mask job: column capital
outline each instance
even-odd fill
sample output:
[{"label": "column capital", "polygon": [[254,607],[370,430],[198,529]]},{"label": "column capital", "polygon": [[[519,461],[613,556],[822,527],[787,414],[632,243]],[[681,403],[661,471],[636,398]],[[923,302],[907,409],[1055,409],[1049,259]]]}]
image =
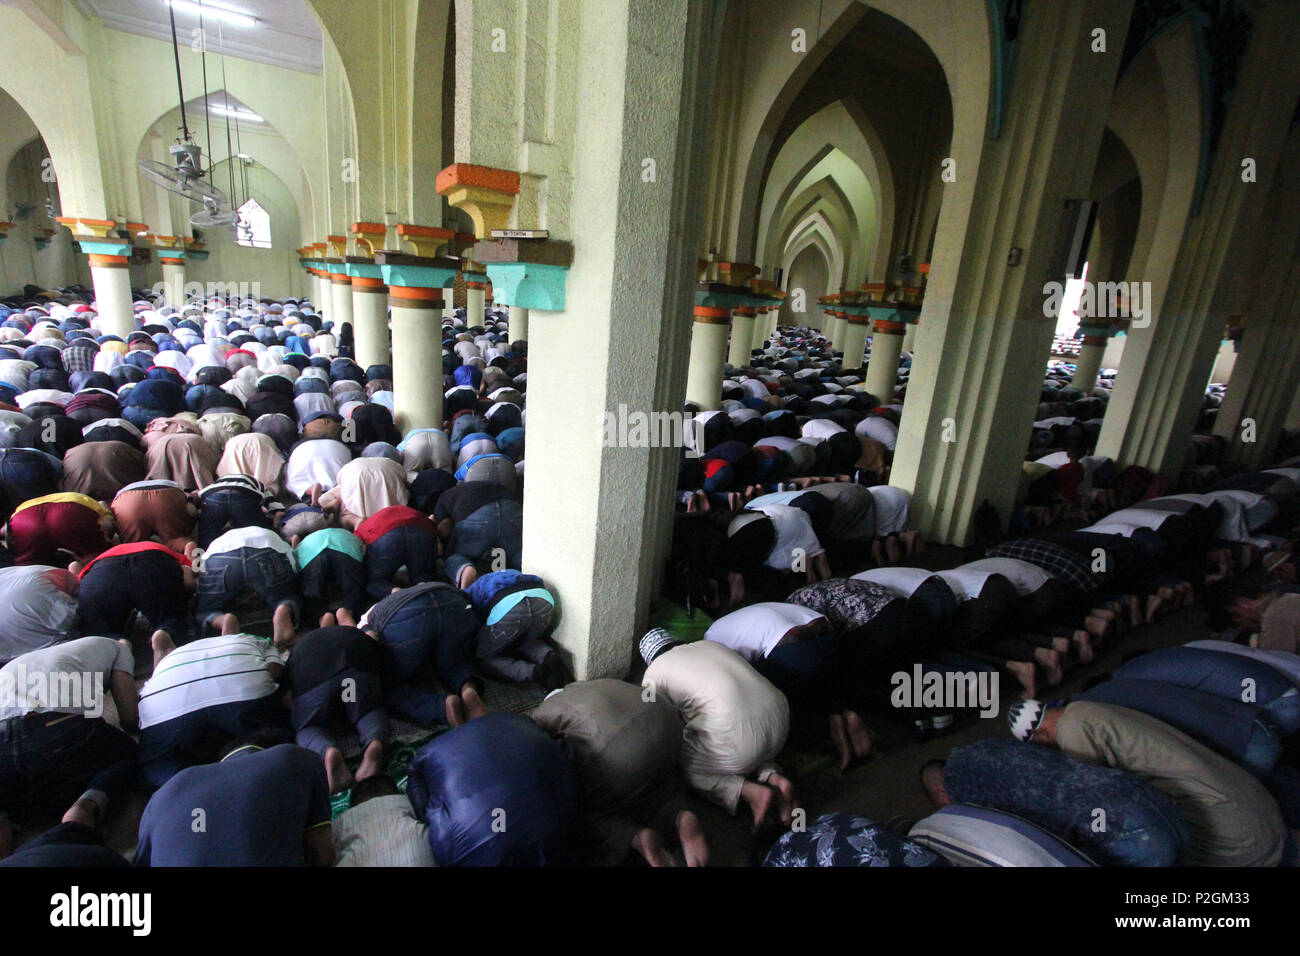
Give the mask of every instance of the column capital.
[{"label": "column capital", "polygon": [[493,230],[505,228],[520,190],[520,174],[515,171],[462,163],[455,163],[443,169],[436,178],[435,189],[448,200],[449,204],[466,212],[474,223],[476,237],[480,240],[490,238]]},{"label": "column capital", "polygon": [[94,219],[82,217],[56,217],[56,221],[70,229],[83,252],[94,255],[123,257],[131,255],[131,246],[119,236],[117,224],[112,220]]},{"label": "column capital", "polygon": [[730,309],[699,305],[695,305],[694,310],[694,322],[704,324],[727,324],[730,320]]},{"label": "column capital", "polygon": [[479,242],[469,251],[472,261],[483,265],[492,284],[496,301],[506,305],[546,311],[560,311],[564,309],[567,272],[573,261],[573,247],[571,242],[550,239],[538,240],[503,239]]},{"label": "column capital", "polygon": [[350,228],[350,232],[355,236],[355,241],[358,246],[364,246],[366,255],[372,258],[376,251],[376,247],[382,244],[388,228],[383,223],[371,222],[354,222]]},{"label": "column capital", "polygon": [[760,273],[759,267],[747,263],[721,262],[716,265],[719,279],[723,284],[748,286],[750,281]]},{"label": "column capital", "polygon": [[414,256],[422,258],[435,258],[439,250],[455,239],[455,234],[450,230],[442,228],[403,223],[396,225],[396,232],[399,237],[414,249]]},{"label": "column capital", "polygon": [[334,258],[342,259],[347,253],[348,236],[344,235],[330,235],[326,237],[329,245],[332,249]]}]

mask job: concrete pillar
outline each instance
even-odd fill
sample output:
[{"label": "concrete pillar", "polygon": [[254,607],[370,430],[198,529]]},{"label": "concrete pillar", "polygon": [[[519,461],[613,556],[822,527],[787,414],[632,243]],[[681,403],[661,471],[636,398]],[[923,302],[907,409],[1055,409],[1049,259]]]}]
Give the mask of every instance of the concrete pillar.
[{"label": "concrete pillar", "polygon": [[753,339],[753,332],[756,321],[757,310],[752,307],[738,307],[733,311],[730,344],[727,360],[731,366],[738,368],[749,364]]},{"label": "concrete pillar", "polygon": [[358,276],[351,276],[351,288],[355,359],[363,369],[376,364],[392,364],[392,355],[389,338],[387,306],[388,302],[388,290],[381,279]]},{"label": "concrete pillar", "polygon": [[1076,370],[1071,384],[1089,394],[1096,387],[1099,372],[1108,341],[1108,336],[1086,335],[1083,339],[1079,355],[1076,362]]},{"label": "concrete pillar", "polygon": [[703,306],[695,306],[686,389],[686,401],[694,403],[702,410],[717,410],[722,402],[720,397],[729,326],[729,310]]},{"label": "concrete pillar", "polygon": [[485,319],[486,297],[486,279],[471,279],[467,276],[466,287],[466,327],[482,326]]},{"label": "concrete pillar", "polygon": [[[1300,28],[1292,5],[1281,4],[1261,6],[1256,13],[1197,215],[1188,217],[1175,250],[1157,258],[1153,255],[1138,278],[1167,276],[1167,282],[1152,281],[1153,306],[1142,327],[1131,326],[1096,452],[1123,463],[1146,466],[1172,482],[1180,476],[1226,317],[1231,311],[1240,277],[1259,257],[1259,243],[1274,226],[1273,210],[1267,202],[1291,123],[1300,84],[1300,59],[1293,55],[1300,42]],[[1249,156],[1257,175],[1252,182],[1243,182],[1242,156]]]},{"label": "concrete pillar", "polygon": [[842,369],[848,370],[862,367],[870,319],[865,315],[850,315],[846,321],[844,337]]},{"label": "concrete pillar", "polygon": [[443,290],[439,288],[422,288],[390,285],[388,303],[391,309],[393,382],[396,424],[403,434],[419,428],[442,428],[443,414],[441,311],[443,304]]},{"label": "concrete pillar", "polygon": [[169,258],[161,258],[163,280],[166,287],[165,296],[167,303],[179,309],[185,305],[185,267],[183,259]]},{"label": "concrete pillar", "polygon": [[351,323],[355,334],[356,329],[353,317],[352,284],[350,279],[345,272],[330,272],[329,277],[330,305],[328,316],[333,322],[336,333],[343,323]]},{"label": "concrete pillar", "polygon": [[322,269],[313,269],[312,299],[318,314],[323,314],[332,319],[332,287],[327,273]]},{"label": "concrete pillar", "polygon": [[905,333],[904,324],[877,320],[872,338],[871,356],[864,382],[866,391],[877,397],[881,403],[887,404],[893,402],[899,362]]},{"label": "concrete pillar", "polygon": [[[930,260],[937,264],[927,284],[890,482],[912,493],[912,519],[929,540],[966,545],[976,509],[987,498],[1005,519],[1014,504],[1027,438],[1037,405],[1054,325],[1044,320],[1044,278],[1060,268],[1063,211],[1069,198],[1089,195],[1121,58],[1113,52],[1101,56],[1079,39],[1103,31],[1108,37],[1126,34],[1134,0],[1081,0],[1065,5],[1027,5],[1019,23],[1014,82],[1010,84],[1000,136],[992,140],[960,116],[967,111],[956,103],[951,153],[967,171],[945,186]],[[885,373],[893,384],[904,328],[894,340],[876,335],[866,386],[887,401],[893,390],[879,388]],[[1007,266],[1007,250],[1021,249],[1018,265]]]},{"label": "concrete pillar", "polygon": [[509,308],[508,335],[510,342],[521,341],[527,341],[529,333],[529,309],[512,305]]},{"label": "concrete pillar", "polygon": [[918,324],[914,322],[907,324],[902,347],[904,351],[910,352],[914,351],[914,346]]},{"label": "concrete pillar", "polygon": [[762,349],[765,341],[769,338],[769,327],[771,323],[771,307],[762,307],[757,310],[757,314],[753,326],[753,334],[750,346],[751,355],[754,350]]},{"label": "concrete pillar", "polygon": [[844,328],[846,323],[842,313],[836,312],[827,312],[827,320],[824,326],[826,336],[829,340],[833,349],[839,349],[843,341]]},{"label": "concrete pillar", "polygon": [[106,334],[118,335],[124,339],[137,328],[133,309],[130,276],[127,257],[118,255],[104,255],[91,253],[89,259],[97,310],[102,331]]}]

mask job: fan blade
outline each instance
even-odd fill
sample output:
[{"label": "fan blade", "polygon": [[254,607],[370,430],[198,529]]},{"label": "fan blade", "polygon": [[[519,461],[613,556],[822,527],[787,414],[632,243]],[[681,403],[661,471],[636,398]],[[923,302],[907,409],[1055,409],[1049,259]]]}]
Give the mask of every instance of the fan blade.
[{"label": "fan blade", "polygon": [[184,174],[180,171],[155,160],[143,160],[138,163],[139,174],[159,186],[197,203],[201,203],[206,199],[222,205],[225,201],[225,195],[221,190],[207,183]]}]

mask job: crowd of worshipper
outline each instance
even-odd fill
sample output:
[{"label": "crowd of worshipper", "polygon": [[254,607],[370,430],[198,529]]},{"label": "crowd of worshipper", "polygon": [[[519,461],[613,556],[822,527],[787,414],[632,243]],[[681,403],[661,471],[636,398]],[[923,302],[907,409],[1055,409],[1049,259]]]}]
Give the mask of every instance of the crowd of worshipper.
[{"label": "crowd of worshipper", "polygon": [[[815,330],[782,328],[740,369],[727,368],[720,411],[704,413],[683,454],[664,593],[686,616],[643,635],[629,679],[574,680],[552,641],[558,596],[519,566],[527,343],[509,341],[500,311],[443,320],[444,427],[397,432],[389,367],[356,364],[350,328],[318,314],[310,302],[207,299],[176,308],[136,301],[138,329],[124,339],[104,333],[87,295],[18,302],[0,320],[0,480],[5,516],[0,611],[0,865],[127,865],[104,835],[134,796],[146,798],[130,850],[137,865],[707,865],[711,849],[699,800],[744,820],[769,865],[1064,865],[1277,864],[1298,857],[1288,827],[1300,824],[1288,737],[1300,724],[1300,596],[1293,557],[1300,471],[1290,465],[1223,478],[1211,491],[1169,495],[1148,473],[1090,499],[1090,523],[1002,539],[997,514],[975,513],[981,555],[948,571],[910,566],[925,547],[908,523],[909,495],[887,484],[911,356],[904,353],[895,395],[873,397]],[[843,813],[801,822],[795,777],[780,765],[789,750],[829,749],[842,769],[871,758],[873,713],[900,715],[923,737],[951,732],[959,709],[894,703],[891,675],[915,670],[1008,679],[1021,693],[1008,715],[1013,737],[969,744],[920,774],[937,812],[916,824]],[[1081,695],[1049,702],[1047,691],[1125,634],[1200,598],[1232,624],[1219,639],[1139,656]],[[531,709],[499,706],[511,686],[535,688]],[[397,722],[420,730],[409,754],[393,742]]]},{"label": "crowd of worshipper", "polygon": [[[783,834],[765,858],[769,865],[1269,865],[1300,862],[1300,848],[1288,828],[1300,826],[1300,752],[1286,742],[1300,723],[1300,588],[1296,588],[1295,543],[1300,521],[1300,457],[1258,472],[1222,471],[1208,490],[1170,495],[1159,477],[1142,468],[1121,468],[1044,442],[1051,457],[1027,463],[1009,538],[987,504],[976,512],[977,557],[946,571],[909,566],[921,543],[907,531],[908,496],[887,481],[904,382],[886,404],[863,392],[859,370],[845,369],[816,332],[783,329],[742,369],[728,369],[721,412],[705,414],[699,458],[682,456],[674,543],[665,573],[665,590],[702,621],[650,632],[642,641],[645,687],[667,697],[687,720],[680,767],[690,788],[730,811],[749,810],[755,827],[787,825],[797,800],[777,761],[783,751],[832,747],[843,770],[872,752],[871,715],[910,718],[920,739],[952,731],[956,708],[895,700],[893,676],[918,672],[968,680],[982,673],[1008,679],[1021,698],[1007,717],[1018,741],[990,740],[955,749],[947,764],[923,767],[922,781],[937,809],[927,820],[885,824],[854,814],[832,814]],[[1141,655],[1078,695],[1046,704],[1041,701],[1071,670],[1141,628],[1200,600],[1223,637]],[[1034,527],[1026,517],[1032,464],[1054,472],[1049,510]],[[1043,401],[1063,388],[1059,375],[1048,373]],[[1109,826],[1097,827],[1096,809],[1111,813]],[[1078,436],[1055,431],[1053,440],[1072,444]]]}]

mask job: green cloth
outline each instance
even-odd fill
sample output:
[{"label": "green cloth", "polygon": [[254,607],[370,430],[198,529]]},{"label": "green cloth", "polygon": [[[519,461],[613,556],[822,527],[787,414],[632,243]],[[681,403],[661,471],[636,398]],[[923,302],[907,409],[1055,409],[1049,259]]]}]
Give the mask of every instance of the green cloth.
[{"label": "green cloth", "polygon": [[648,624],[648,628],[662,627],[676,640],[683,643],[690,643],[703,639],[704,634],[713,622],[712,618],[700,608],[692,608],[692,614],[688,615],[685,606],[672,602],[658,601],[651,606]]},{"label": "green cloth", "polygon": [[312,560],[326,550],[331,548],[342,552],[359,561],[363,560],[364,546],[360,539],[351,532],[337,528],[326,528],[312,533],[302,540],[295,551],[298,568],[303,568]]}]

